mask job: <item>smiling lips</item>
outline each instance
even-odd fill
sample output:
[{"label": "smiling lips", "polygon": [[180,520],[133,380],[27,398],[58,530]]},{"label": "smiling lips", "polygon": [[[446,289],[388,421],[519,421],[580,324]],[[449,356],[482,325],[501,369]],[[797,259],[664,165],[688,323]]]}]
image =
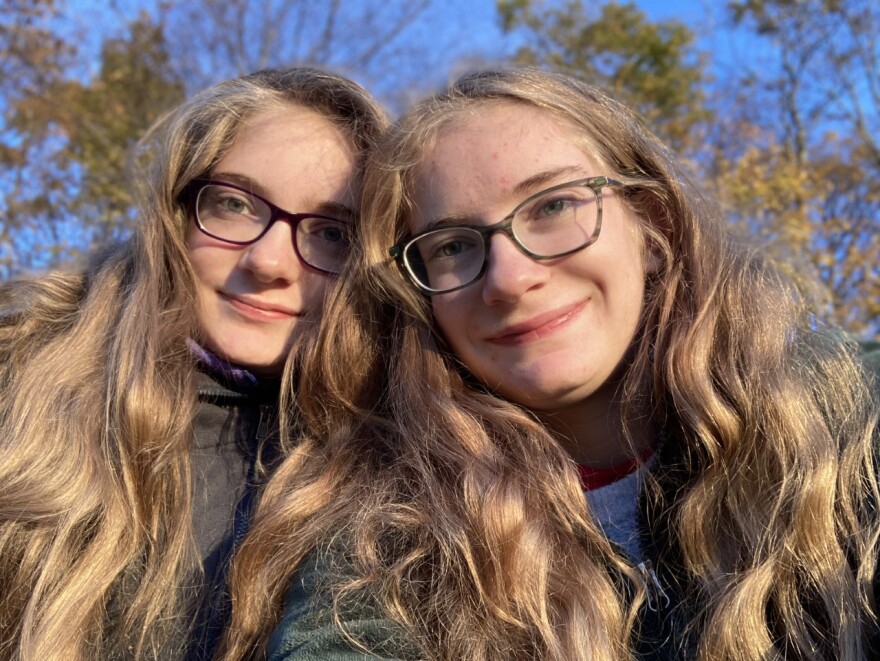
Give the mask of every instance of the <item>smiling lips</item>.
[{"label": "smiling lips", "polygon": [[507,326],[497,333],[486,338],[491,343],[503,346],[513,346],[525,344],[542,339],[556,332],[564,327],[580,313],[587,304],[586,299],[552,311],[540,314],[524,322]]},{"label": "smiling lips", "polygon": [[221,292],[219,295],[237,311],[250,318],[260,320],[287,320],[292,318],[301,316],[301,313],[287,307],[243,296],[234,296]]}]

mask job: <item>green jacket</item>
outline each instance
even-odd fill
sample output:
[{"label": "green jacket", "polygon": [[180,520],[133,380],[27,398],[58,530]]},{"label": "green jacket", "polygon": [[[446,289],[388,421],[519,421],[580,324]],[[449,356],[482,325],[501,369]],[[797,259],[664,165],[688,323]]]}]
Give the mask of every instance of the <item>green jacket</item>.
[{"label": "green jacket", "polygon": [[354,646],[343,634],[335,623],[328,601],[321,602],[318,596],[329,594],[318,585],[321,578],[329,574],[313,553],[298,571],[287,595],[283,618],[269,640],[269,661],[313,661],[408,660],[419,659],[418,652],[409,642],[397,625],[379,616],[373,606],[362,604],[340,614],[348,634],[356,639],[368,649],[369,653]]}]

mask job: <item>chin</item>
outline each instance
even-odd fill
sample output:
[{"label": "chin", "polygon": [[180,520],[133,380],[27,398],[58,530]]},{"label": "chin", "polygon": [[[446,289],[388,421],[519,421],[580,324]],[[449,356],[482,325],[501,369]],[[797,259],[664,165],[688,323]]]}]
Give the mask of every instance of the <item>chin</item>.
[{"label": "chin", "polygon": [[266,334],[229,332],[219,341],[211,341],[207,342],[207,348],[231,363],[256,373],[264,373],[274,370],[280,372],[286,359],[288,351],[287,337],[282,338]]},{"label": "chin", "polygon": [[230,363],[254,373],[267,375],[274,374],[278,374],[282,371],[286,358],[286,353],[258,354],[248,353],[244,353],[233,351],[223,351],[222,349],[214,352]]},{"label": "chin", "polygon": [[550,411],[577,404],[593,394],[595,390],[588,387],[583,383],[579,383],[531,384],[531,386],[513,389],[507,388],[502,388],[497,391],[507,399],[531,410],[540,411]]},{"label": "chin", "polygon": [[262,355],[258,356],[242,356],[237,360],[232,361],[238,365],[258,374],[263,374],[280,373],[283,369],[287,355],[286,354],[276,354],[269,356]]}]

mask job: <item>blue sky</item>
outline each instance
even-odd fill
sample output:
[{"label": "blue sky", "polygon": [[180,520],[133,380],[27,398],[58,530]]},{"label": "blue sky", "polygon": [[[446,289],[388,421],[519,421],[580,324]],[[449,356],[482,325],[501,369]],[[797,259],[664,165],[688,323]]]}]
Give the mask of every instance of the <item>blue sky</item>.
[{"label": "blue sky", "polygon": [[[435,0],[424,19],[408,32],[409,44],[422,50],[430,64],[418,77],[419,82],[427,86],[441,85],[458,69],[467,67],[468,61],[489,62],[498,61],[516,51],[516,40],[501,33],[498,24],[495,0]],[[724,26],[721,10],[725,3],[706,0],[636,0],[635,4],[653,19],[677,19],[689,25],[700,39],[698,46],[713,53],[713,63],[735,60],[737,47],[731,38],[732,32]],[[84,37],[81,43],[93,58],[89,58],[92,70],[83,72],[87,77],[98,65],[97,54],[102,40],[144,9],[152,12],[160,0],[113,0],[109,3],[95,0],[68,0],[68,20],[75,31]],[[342,0],[342,6],[360,7],[380,3],[383,7],[407,0]],[[597,11],[605,3],[598,0],[585,0],[586,12]],[[389,63],[389,77],[395,76],[395,64]],[[357,71],[348,71],[354,78],[359,78]],[[197,27],[193,26],[193,36],[197,37]],[[227,77],[218,71],[218,78]]]}]

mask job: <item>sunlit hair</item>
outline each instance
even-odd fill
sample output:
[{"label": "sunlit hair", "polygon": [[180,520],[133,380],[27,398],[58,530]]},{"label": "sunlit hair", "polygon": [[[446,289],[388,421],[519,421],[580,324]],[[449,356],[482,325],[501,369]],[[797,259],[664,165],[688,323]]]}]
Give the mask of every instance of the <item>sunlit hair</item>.
[{"label": "sunlit hair", "polygon": [[193,365],[185,341],[199,336],[194,280],[183,244],[189,216],[180,195],[190,180],[210,173],[254,113],[291,104],[315,110],[338,126],[356,156],[363,155],[385,125],[384,113],[361,87],[341,77],[309,67],[284,70],[268,70],[216,85],[188,101],[155,125],[142,146],[151,164],[139,183],[139,223],[131,240],[97,257],[84,274],[57,275],[9,284],[0,289],[0,658],[22,659],[156,658],[172,631],[188,627],[182,605],[191,586],[181,584],[199,569],[192,538],[189,452],[196,401]]},{"label": "sunlit hair", "polygon": [[336,616],[342,621],[349,606],[364,603],[405,630],[423,657],[430,659],[630,659],[634,619],[644,597],[641,584],[591,520],[572,461],[530,413],[487,392],[456,363],[434,328],[429,302],[410,285],[388,255],[389,246],[411,233],[415,177],[439,136],[472,115],[502,102],[538,108],[582,137],[582,148],[611,176],[627,185],[618,194],[637,214],[647,249],[660,258],[660,270],[647,278],[643,315],[620,390],[623,429],[637,416],[651,415],[670,437],[660,454],[677,458],[646,485],[656,526],[670,538],[666,556],[680,556],[682,598],[695,614],[690,633],[703,659],[862,658],[863,619],[870,620],[878,531],[872,440],[878,417],[865,377],[847,341],[818,323],[792,282],[759,255],[732,242],[716,209],[702,200],[666,150],[627,109],[573,78],[532,70],[477,73],[460,79],[450,90],[417,105],[394,126],[366,168],[361,234],[362,248],[326,313],[322,342],[305,363],[300,388],[312,435],[292,453],[268,486],[255,527],[239,556],[232,584],[236,608],[226,642],[229,659],[257,653],[277,616],[294,566],[314,558],[326,568]]}]

